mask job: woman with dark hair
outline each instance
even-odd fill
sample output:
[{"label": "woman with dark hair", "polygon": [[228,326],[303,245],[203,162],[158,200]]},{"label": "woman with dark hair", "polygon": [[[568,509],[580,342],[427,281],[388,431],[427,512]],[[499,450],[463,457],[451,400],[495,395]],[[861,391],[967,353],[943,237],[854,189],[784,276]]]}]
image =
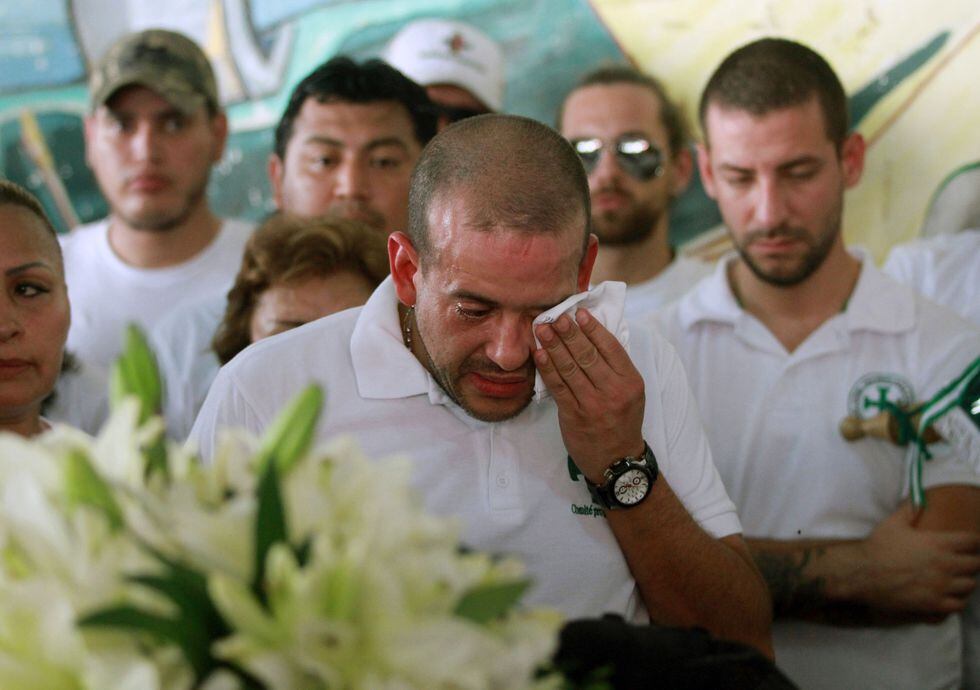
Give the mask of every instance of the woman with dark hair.
[{"label": "woman with dark hair", "polygon": [[31,437],[47,429],[49,424],[41,415],[42,403],[53,391],[61,371],[70,318],[70,311],[60,246],[55,231],[37,200],[27,191],[11,182],[0,180],[0,275],[4,281],[0,300],[0,430]]}]

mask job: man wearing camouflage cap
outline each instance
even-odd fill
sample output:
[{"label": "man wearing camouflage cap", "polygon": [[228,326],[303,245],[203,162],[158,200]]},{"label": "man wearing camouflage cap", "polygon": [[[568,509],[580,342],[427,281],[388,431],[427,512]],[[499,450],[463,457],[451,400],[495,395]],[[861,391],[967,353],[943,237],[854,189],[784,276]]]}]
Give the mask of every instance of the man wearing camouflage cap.
[{"label": "man wearing camouflage cap", "polygon": [[214,74],[204,52],[189,38],[171,31],[153,29],[125,36],[112,46],[94,68],[90,79],[91,111],[85,121],[86,158],[111,209],[108,218],[77,228],[63,238],[66,273],[74,316],[67,346],[84,362],[106,367],[119,352],[124,325],[132,320],[148,331],[166,312],[192,301],[227,292],[237,270],[250,226],[239,221],[220,220],[210,209],[205,194],[211,168],[222,156],[227,135],[227,119],[220,106]]}]

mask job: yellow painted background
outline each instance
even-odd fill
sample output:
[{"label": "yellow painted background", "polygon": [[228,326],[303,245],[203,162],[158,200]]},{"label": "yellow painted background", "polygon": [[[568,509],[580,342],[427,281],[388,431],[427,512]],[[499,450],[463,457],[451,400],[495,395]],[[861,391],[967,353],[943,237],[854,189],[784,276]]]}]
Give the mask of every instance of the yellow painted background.
[{"label": "yellow painted background", "polygon": [[946,30],[951,33],[945,45],[927,64],[877,104],[858,128],[870,144],[863,181],[847,197],[844,224],[847,241],[867,247],[880,261],[892,245],[917,237],[934,191],[952,170],[980,159],[980,2],[957,0],[926,1],[842,0],[781,1],[767,0],[593,0],[594,8],[624,49],[639,66],[663,79],[694,122],[699,93],[714,67],[736,46],[766,35],[783,36],[806,43],[825,56],[836,69],[848,93],[852,95],[912,51]]}]

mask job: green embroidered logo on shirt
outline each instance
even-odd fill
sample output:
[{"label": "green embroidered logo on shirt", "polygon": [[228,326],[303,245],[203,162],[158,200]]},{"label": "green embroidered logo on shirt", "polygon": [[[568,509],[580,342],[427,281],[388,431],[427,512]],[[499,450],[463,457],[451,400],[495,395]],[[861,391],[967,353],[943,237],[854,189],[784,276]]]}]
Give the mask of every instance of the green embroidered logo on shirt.
[{"label": "green embroidered logo on shirt", "polygon": [[908,408],[915,403],[914,390],[910,382],[902,376],[890,373],[874,372],[862,376],[852,387],[848,395],[847,408],[850,416],[868,419],[894,407]]}]

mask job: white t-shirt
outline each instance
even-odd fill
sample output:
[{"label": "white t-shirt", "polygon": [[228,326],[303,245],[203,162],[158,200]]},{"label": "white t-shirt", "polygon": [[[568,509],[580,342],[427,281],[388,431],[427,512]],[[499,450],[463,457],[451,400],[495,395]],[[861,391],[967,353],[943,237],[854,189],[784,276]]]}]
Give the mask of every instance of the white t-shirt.
[{"label": "white t-shirt", "polygon": [[148,269],[134,267],[123,262],[111,248],[108,237],[108,218],[92,224],[81,226],[61,238],[72,317],[67,347],[79,359],[108,369],[121,350],[124,328],[128,322],[136,322],[148,333],[164,315],[181,306],[213,295],[225,295],[239,269],[244,246],[254,226],[242,221],[225,220],[218,235],[206,248],[189,260],[176,266]]},{"label": "white t-shirt", "polygon": [[934,301],[955,311],[980,326],[980,227],[918,240],[896,247],[891,251],[883,269],[897,280],[914,288]]},{"label": "white t-shirt", "polygon": [[211,348],[212,341],[226,309],[227,298],[223,293],[184,306],[163,317],[149,335],[151,345],[156,355],[164,386],[164,414],[169,438],[182,442],[187,438],[197,414],[220,367],[218,357]]},{"label": "white t-shirt", "polygon": [[[413,481],[426,506],[434,514],[456,516],[462,521],[464,542],[475,549],[520,556],[536,584],[529,594],[528,603],[554,606],[570,616],[594,616],[609,610],[639,621],[645,617],[635,583],[606,520],[593,505],[583,477],[571,470],[558,426],[556,405],[551,398],[529,405],[521,414],[505,422],[489,423],[473,419],[454,403],[403,344],[391,278],[381,283],[364,307],[341,312],[251,345],[220,371],[191,433],[206,459],[212,455],[218,430],[231,425],[261,432],[281,408],[310,382],[318,382],[326,392],[325,408],[317,430],[319,440],[346,433],[354,435],[370,457],[405,453],[414,460]],[[658,459],[662,475],[702,528],[717,538],[740,532],[739,521],[712,462],[697,412],[677,356],[663,339],[644,328],[630,334],[634,362],[646,380],[645,438]]]},{"label": "white t-shirt", "polygon": [[54,392],[54,398],[45,405],[45,417],[51,421],[66,424],[82,430],[92,435],[98,434],[109,415],[108,372],[94,365],[79,361],[74,370],[63,372],[59,377]]},{"label": "white t-shirt", "polygon": [[[868,438],[848,444],[837,427],[847,414],[875,415],[882,398],[906,404],[932,395],[958,374],[980,353],[980,332],[958,316],[888,278],[865,259],[857,285],[844,311],[825,322],[790,354],[764,325],[737,305],[726,276],[726,258],[711,277],[658,316],[658,322],[681,356],[702,413],[716,463],[742,519],[747,537],[786,539],[863,539],[908,496],[906,450],[883,440]],[[778,621],[773,630],[777,663],[802,688],[923,689],[956,687],[960,676],[960,631],[956,616],[937,626],[920,625],[889,628],[841,628],[796,621]],[[935,448],[935,458],[924,466],[924,486],[956,484],[980,485],[980,477],[967,465]]]},{"label": "white t-shirt", "polygon": [[666,268],[654,277],[644,282],[627,286],[625,317],[628,321],[634,321],[650,315],[683,296],[698,282],[712,272],[713,264],[691,257],[677,256]]}]

